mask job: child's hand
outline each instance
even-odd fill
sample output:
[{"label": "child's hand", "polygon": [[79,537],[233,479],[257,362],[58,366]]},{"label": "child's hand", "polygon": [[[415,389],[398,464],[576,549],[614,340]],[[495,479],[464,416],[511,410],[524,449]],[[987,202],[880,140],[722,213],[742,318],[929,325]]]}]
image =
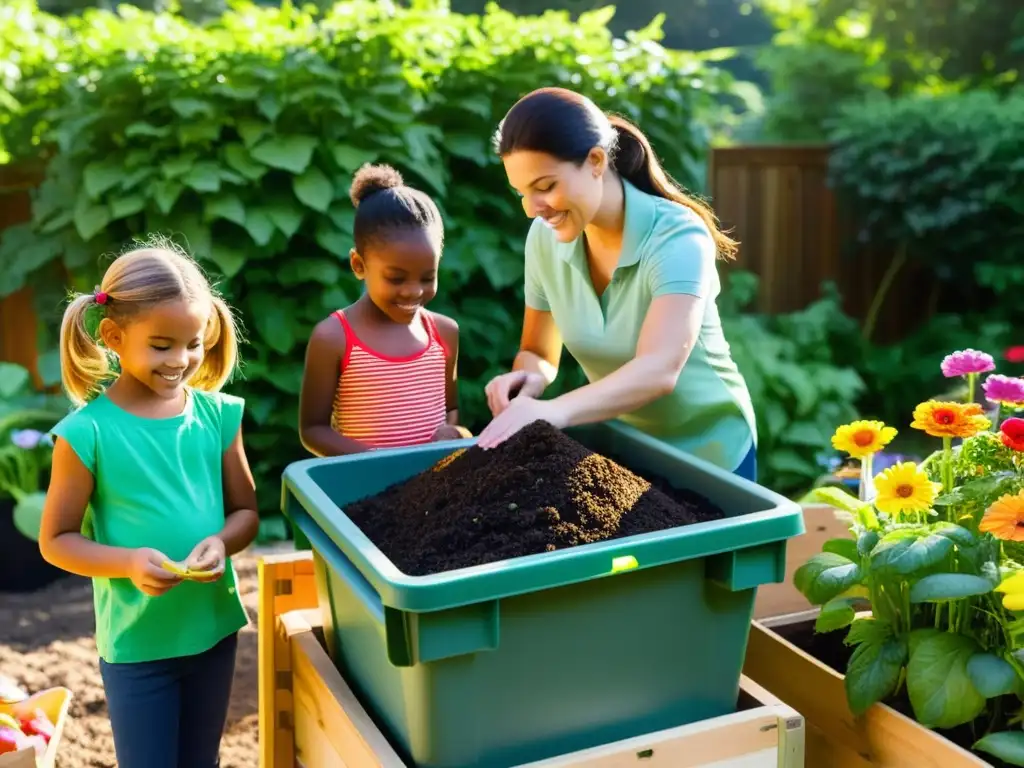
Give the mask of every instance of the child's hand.
[{"label": "child's hand", "polygon": [[223,575],[226,559],[226,550],[223,540],[218,536],[211,536],[199,542],[185,561],[186,568],[205,572],[210,574],[209,581],[215,581]]},{"label": "child's hand", "polygon": [[181,582],[181,578],[163,568],[163,563],[169,559],[163,553],[151,548],[137,548],[132,553],[129,565],[129,578],[136,587],[145,594],[152,596],[158,596],[162,595]]},{"label": "child's hand", "polygon": [[465,439],[472,438],[472,433],[467,429],[463,427],[444,424],[437,429],[432,438],[433,442]]}]

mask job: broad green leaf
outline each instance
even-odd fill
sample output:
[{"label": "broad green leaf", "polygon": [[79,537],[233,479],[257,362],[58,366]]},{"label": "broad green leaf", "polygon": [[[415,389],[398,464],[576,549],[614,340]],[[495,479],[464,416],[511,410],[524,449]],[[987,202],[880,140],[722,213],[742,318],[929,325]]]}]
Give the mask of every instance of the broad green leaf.
[{"label": "broad green leaf", "polygon": [[326,251],[336,257],[346,258],[352,246],[351,238],[339,231],[332,225],[330,221],[322,219],[318,222],[315,236],[318,244]]},{"label": "broad green leaf", "polygon": [[797,589],[814,605],[821,605],[838,596],[861,580],[861,570],[859,565],[840,555],[824,551],[815,555],[807,562],[796,570],[793,581]]},{"label": "broad green leaf", "polygon": [[200,115],[213,115],[214,109],[210,103],[206,101],[194,98],[184,97],[170,99],[170,106],[179,116],[187,120],[190,120]]},{"label": "broad green leaf", "polygon": [[17,503],[13,511],[13,522],[20,533],[33,541],[38,541],[43,510],[46,498],[46,492],[38,491],[24,495]]},{"label": "broad green leaf", "polygon": [[465,133],[450,133],[444,136],[444,146],[451,154],[471,161],[480,166],[485,166],[490,162],[491,158],[485,138],[477,134]]},{"label": "broad green leaf", "polygon": [[318,143],[317,139],[311,136],[299,135],[287,135],[268,138],[251,149],[252,157],[268,166],[288,171],[294,174],[299,174],[306,170],[311,161],[314,150]]},{"label": "broad green leaf", "polygon": [[350,206],[340,207],[336,205],[330,209],[329,214],[332,221],[338,228],[342,232],[348,235],[352,235],[355,216],[355,212]]},{"label": "broad green leaf", "polygon": [[22,366],[14,363],[0,361],[0,398],[5,399],[13,398],[24,389],[28,387],[31,377],[30,372]]},{"label": "broad green leaf", "polygon": [[978,653],[971,657],[967,664],[967,673],[973,685],[981,695],[987,698],[994,698],[1015,692],[1020,682],[1014,668],[1002,658],[990,653]]},{"label": "broad green leaf", "polygon": [[834,538],[826,541],[822,546],[823,551],[840,555],[854,562],[859,561],[859,554],[856,541],[852,539],[842,538]]},{"label": "broad green leaf", "polygon": [[950,539],[960,546],[970,546],[977,543],[976,537],[968,530],[958,525],[944,521],[940,521],[931,526],[932,531],[938,535],[943,536]]},{"label": "broad green leaf", "polygon": [[122,219],[142,211],[145,207],[145,199],[142,195],[134,194],[115,199],[110,202],[110,210],[112,220]]},{"label": "broad green leaf", "polygon": [[851,625],[849,633],[844,640],[844,644],[851,646],[863,643],[881,643],[894,636],[893,628],[888,622],[869,616],[856,619]]},{"label": "broad green leaf", "polygon": [[268,245],[274,233],[274,223],[269,213],[265,208],[259,207],[250,207],[246,212],[245,227],[256,244],[262,246]]},{"label": "broad green leaf", "polygon": [[246,260],[246,251],[231,247],[221,243],[214,242],[211,246],[210,253],[210,260],[214,262],[221,270],[227,278],[232,278],[239,272],[244,265]]},{"label": "broad green leaf", "polygon": [[295,343],[296,339],[293,329],[292,319],[294,310],[291,304],[277,296],[260,294],[253,303],[260,308],[252,319],[260,338],[274,350],[282,354],[290,352]]},{"label": "broad green leaf", "polygon": [[858,554],[862,557],[869,555],[880,540],[879,532],[872,530],[865,530],[859,536],[857,542],[857,548]]},{"label": "broad green leaf", "polygon": [[861,715],[872,705],[883,700],[894,692],[899,681],[901,671],[907,659],[907,644],[903,638],[892,637],[880,642],[867,642],[859,644],[852,655],[846,671],[844,683],[850,708],[855,715]]},{"label": "broad green leaf", "polygon": [[280,201],[266,205],[264,209],[274,224],[286,237],[291,238],[298,230],[303,218],[303,210],[295,204]]},{"label": "broad green leaf", "polygon": [[1017,766],[1024,766],[1024,731],[1018,730],[989,733],[973,744],[972,749],[988,754],[1010,765]]},{"label": "broad green leaf", "polygon": [[213,162],[199,162],[193,166],[183,175],[182,180],[184,184],[201,193],[209,193],[219,191],[221,184],[220,168]]},{"label": "broad green leaf", "polygon": [[124,174],[124,169],[121,163],[112,160],[95,161],[86,165],[83,171],[82,181],[85,191],[92,200],[97,200],[107,191],[120,184]]},{"label": "broad green leaf", "polygon": [[184,187],[180,182],[172,179],[162,179],[153,183],[151,190],[154,200],[160,210],[163,214],[170,214]]},{"label": "broad green leaf", "polygon": [[276,120],[280,113],[282,108],[281,104],[273,94],[266,93],[259,97],[257,103],[259,111],[272,123]]},{"label": "broad green leaf", "polygon": [[170,158],[161,163],[161,169],[165,177],[169,179],[176,179],[186,175],[196,162],[195,155],[188,154]]},{"label": "broad green leaf", "polygon": [[125,135],[131,138],[141,136],[157,138],[164,138],[171,135],[172,129],[170,125],[156,126],[142,121],[128,124],[125,129]]},{"label": "broad green leaf", "polygon": [[913,647],[907,671],[907,689],[916,719],[927,728],[952,728],[972,721],[984,711],[986,698],[974,687],[967,670],[968,661],[980,650],[975,641],[965,635],[925,630]]},{"label": "broad green leaf", "polygon": [[259,181],[268,170],[265,166],[253,160],[245,146],[237,142],[233,142],[224,148],[225,159],[228,165],[244,177],[252,181]]},{"label": "broad green leaf", "polygon": [[955,600],[974,595],[986,594],[992,591],[993,586],[987,579],[977,576],[967,574],[947,573],[940,573],[927,576],[915,583],[911,589],[910,597],[911,603],[940,602]]},{"label": "broad green leaf", "polygon": [[108,206],[98,204],[76,209],[74,216],[74,223],[77,231],[83,241],[88,241],[106,227],[111,222],[111,213]]},{"label": "broad green leaf", "polygon": [[871,553],[871,569],[880,573],[892,573],[905,576],[937,564],[947,557],[954,547],[952,539],[932,533],[926,533],[910,529],[899,529],[884,536]]},{"label": "broad green leaf", "polygon": [[855,620],[855,610],[853,606],[857,600],[850,598],[838,598],[830,601],[823,606],[815,622],[815,631],[821,633],[833,631],[849,626]]},{"label": "broad green leaf", "polygon": [[208,143],[216,141],[220,136],[221,131],[223,127],[221,123],[213,121],[204,121],[184,124],[179,129],[179,135],[182,145],[201,143]]},{"label": "broad green leaf", "polygon": [[300,175],[293,177],[293,189],[296,196],[302,203],[320,212],[327,212],[333,197],[333,187],[331,183],[319,168],[311,166]]},{"label": "broad green leaf", "polygon": [[246,210],[238,196],[232,193],[225,193],[205,200],[205,216],[208,221],[212,221],[218,218],[222,218],[242,226],[246,226]]},{"label": "broad green leaf", "polygon": [[268,124],[264,122],[252,119],[242,118],[236,125],[237,130],[240,137],[247,148],[251,148],[265,135],[269,132],[270,128]]},{"label": "broad green leaf", "polygon": [[331,151],[335,161],[340,168],[348,173],[352,173],[364,164],[373,162],[378,158],[378,153],[358,148],[348,144],[341,143],[332,146]]}]

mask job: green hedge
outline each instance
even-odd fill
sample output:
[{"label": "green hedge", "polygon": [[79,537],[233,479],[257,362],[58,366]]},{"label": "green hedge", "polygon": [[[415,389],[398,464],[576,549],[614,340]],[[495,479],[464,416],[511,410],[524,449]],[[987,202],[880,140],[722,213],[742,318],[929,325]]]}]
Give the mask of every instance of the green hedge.
[{"label": "green hedge", "polygon": [[[123,249],[134,237],[160,232],[185,245],[219,278],[231,302],[241,310],[248,340],[242,377],[229,386],[248,399],[248,441],[264,509],[274,509],[282,466],[305,455],[297,442],[296,415],[305,343],[313,325],[332,310],[357,298],[359,287],[346,266],[354,212],[345,194],[354,169],[366,161],[388,162],[437,198],[448,230],[436,310],[458,317],[462,329],[461,404],[469,425],[477,430],[487,421],[482,383],[511,363],[518,341],[522,307],[522,246],[529,225],[489,144],[498,120],[520,95],[543,84],[566,84],[641,122],[671,173],[692,188],[701,188],[703,150],[728,77],[693,56],[666,51],[659,44],[656,24],[621,43],[607,32],[610,8],[571,21],[565,12],[517,18],[492,6],[484,17],[450,14],[441,2],[413,2],[411,9],[358,0],[340,3],[321,19],[299,9],[241,5],[212,24],[197,26],[175,16],[148,14],[123,5],[119,15],[93,11],[64,22],[13,6],[0,12],[0,43],[23,67],[3,81],[3,100],[18,107],[0,122],[3,145],[16,161],[46,158],[46,181],[35,196],[32,225],[8,230],[0,244],[0,296],[29,281],[45,288],[65,268],[80,288],[91,288],[105,262],[96,257]],[[51,289],[40,300],[51,328],[59,302]]]},{"label": "green hedge", "polygon": [[[1024,283],[1024,263],[1019,256],[1019,244],[1024,236],[1024,95],[1004,99],[985,91],[935,97],[915,96],[898,99],[876,98],[845,107],[832,125],[830,137],[836,146],[830,160],[830,175],[848,212],[858,223],[857,241],[904,249],[908,258],[924,261],[964,301],[974,299],[974,305],[949,307],[950,311],[985,310],[998,298],[1009,308]],[[961,288],[973,285],[984,290],[972,296]]]}]

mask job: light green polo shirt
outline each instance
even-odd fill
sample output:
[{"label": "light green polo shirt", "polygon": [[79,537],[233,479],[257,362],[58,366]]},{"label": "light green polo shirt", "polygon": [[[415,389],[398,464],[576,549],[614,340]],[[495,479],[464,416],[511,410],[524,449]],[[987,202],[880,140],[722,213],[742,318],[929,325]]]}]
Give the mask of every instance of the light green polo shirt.
[{"label": "light green polo shirt", "polygon": [[[51,432],[68,443],[96,480],[83,533],[100,544],[127,548],[154,547],[176,561],[185,559],[199,541],[221,531],[225,523],[222,461],[241,424],[244,401],[234,396],[189,389],[185,407],[180,415],[163,419],[144,418],[127,412],[102,394],[58,423]],[[228,561],[222,578],[208,585],[185,580],[161,596],[151,597],[138,590],[129,579],[93,579],[98,654],[108,663],[148,661],[199,654],[249,623],[237,587],[234,566]]]},{"label": "light green polo shirt", "polygon": [[593,383],[634,359],[642,325],[653,298],[669,294],[683,294],[706,298],[703,321],[698,338],[673,392],[620,419],[652,436],[731,471],[736,469],[756,442],[756,421],[748,389],[732,358],[723,331],[716,301],[721,289],[714,242],[702,220],[685,206],[644,193],[625,180],[625,215],[622,252],[607,290],[598,298],[590,278],[582,236],[569,243],[560,243],[543,221],[534,221],[527,239],[525,261],[525,303],[533,309],[551,312],[567,348]]}]

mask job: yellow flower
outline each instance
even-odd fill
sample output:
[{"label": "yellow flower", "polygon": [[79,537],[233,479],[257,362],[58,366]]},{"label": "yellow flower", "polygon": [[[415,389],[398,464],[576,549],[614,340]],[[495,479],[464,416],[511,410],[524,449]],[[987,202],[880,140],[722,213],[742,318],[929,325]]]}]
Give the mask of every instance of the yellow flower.
[{"label": "yellow flower", "polygon": [[1000,497],[988,507],[979,524],[979,531],[990,533],[996,538],[1006,541],[1024,542],[1024,489],[1016,494],[1006,494]]},{"label": "yellow flower", "polygon": [[941,484],[930,481],[926,473],[913,462],[898,462],[875,477],[875,486],[877,493],[874,503],[880,511],[893,515],[904,512],[925,512],[933,506],[936,497],[941,488]]},{"label": "yellow flower", "polygon": [[852,458],[861,459],[877,452],[887,445],[897,435],[897,430],[886,426],[880,421],[859,420],[839,427],[832,438],[832,444],[835,449],[849,454]]},{"label": "yellow flower", "polygon": [[1002,602],[1004,607],[1008,610],[1015,611],[1019,611],[1024,610],[1024,571],[1018,571],[1004,579],[994,590],[1004,594]]},{"label": "yellow flower", "polygon": [[983,414],[981,405],[974,403],[944,402],[931,400],[920,404],[915,408],[911,427],[924,431],[932,437],[953,438],[969,438],[989,428],[992,423]]}]

